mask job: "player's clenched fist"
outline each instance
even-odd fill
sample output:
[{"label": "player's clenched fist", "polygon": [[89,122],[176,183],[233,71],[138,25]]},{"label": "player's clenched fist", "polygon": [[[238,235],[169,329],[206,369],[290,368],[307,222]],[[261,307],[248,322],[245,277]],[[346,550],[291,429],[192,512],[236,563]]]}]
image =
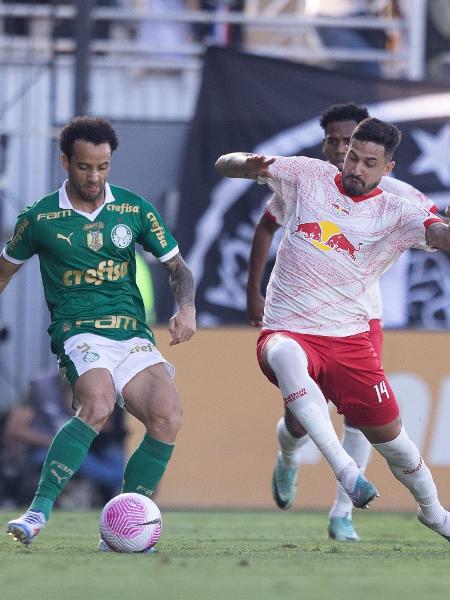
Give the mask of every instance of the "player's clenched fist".
[{"label": "player's clenched fist", "polygon": [[192,338],[196,331],[196,326],[195,309],[193,306],[183,305],[171,318],[169,322],[169,331],[171,338],[169,345],[175,345],[185,341],[188,341]]}]

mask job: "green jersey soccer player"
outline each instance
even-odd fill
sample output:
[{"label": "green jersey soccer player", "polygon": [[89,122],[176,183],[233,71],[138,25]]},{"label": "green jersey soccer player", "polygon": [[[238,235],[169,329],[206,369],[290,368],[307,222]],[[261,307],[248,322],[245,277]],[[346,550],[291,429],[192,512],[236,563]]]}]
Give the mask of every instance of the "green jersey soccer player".
[{"label": "green jersey soccer player", "polygon": [[168,271],[171,289],[179,308],[170,320],[171,345],[189,340],[195,333],[194,281],[191,273],[181,256],[176,242],[154,207],[134,193],[107,183],[112,155],[118,144],[116,133],[108,121],[97,118],[80,117],[73,120],[62,131],[60,140],[62,165],[69,175],[60,190],[45,197],[19,215],[13,237],[7,243],[0,260],[0,293],[23,263],[33,255],[38,254],[46,301],[51,315],[50,333],[52,349],[73,387],[76,413],[59,431],[51,444],[34,500],[26,513],[8,524],[8,532],[21,543],[29,544],[47,522],[56,499],[70,478],[80,466],[92,442],[112,412],[116,399],[147,427],[144,438],[125,466],[123,491],[152,495],[173,452],[175,438],[181,423],[181,401],[172,380],[174,369],[162,356],[155,346],[153,335],[146,325],[144,305],[136,283],[135,243],[139,243],[156,257]]}]

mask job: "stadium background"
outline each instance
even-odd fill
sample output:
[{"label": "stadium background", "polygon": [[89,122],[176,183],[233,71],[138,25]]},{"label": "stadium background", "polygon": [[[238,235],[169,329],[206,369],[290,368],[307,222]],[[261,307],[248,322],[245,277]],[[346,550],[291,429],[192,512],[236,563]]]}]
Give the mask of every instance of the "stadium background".
[{"label": "stadium background", "polygon": [[[259,22],[272,3],[260,2],[261,13],[240,15],[247,30],[247,42],[241,50],[221,47],[181,46],[158,48],[120,38],[121,23],[137,28],[142,20],[164,23],[163,17],[131,7],[94,9],[91,16],[109,27],[113,33],[89,36],[83,27],[90,3],[0,3],[1,26],[0,101],[0,229],[3,243],[9,235],[19,211],[62,183],[57,144],[58,128],[78,111],[107,116],[117,128],[121,142],[113,162],[111,181],[138,191],[155,203],[176,235],[199,283],[199,323],[203,326],[190,345],[169,349],[164,324],[173,309],[164,271],[151,261],[161,351],[177,365],[177,382],[185,403],[185,422],[171,468],[160,490],[161,503],[176,506],[271,506],[269,485],[275,452],[274,426],[282,407],[276,392],[259,373],[254,354],[255,332],[246,327],[244,311],[246,264],[253,228],[265,200],[265,190],[245,182],[222,184],[212,168],[216,157],[227,150],[269,148],[271,153],[303,153],[320,157],[320,130],[317,124],[318,113],[332,103],[353,100],[370,106],[373,115],[398,123],[406,137],[397,155],[398,175],[430,194],[441,209],[450,203],[450,86],[447,73],[426,62],[426,27],[412,19],[378,23],[383,31],[395,25],[404,33],[404,45],[392,53],[379,51],[375,59],[392,71],[388,82],[322,69],[323,50],[305,46],[305,39],[280,43],[275,52]],[[384,362],[402,406],[407,427],[433,468],[448,505],[450,492],[444,483],[450,472],[450,442],[446,430],[450,408],[450,387],[446,356],[450,339],[448,302],[449,260],[446,255],[413,252],[404,259],[399,270],[383,283],[388,330]],[[0,322],[5,334],[0,347],[1,406],[4,411],[17,400],[29,378],[52,363],[46,331],[48,320],[35,259],[20,272],[0,300]],[[333,493],[333,478],[311,447],[299,507],[326,508]],[[378,504],[379,509],[411,509],[411,501],[375,456],[368,467],[373,478],[386,491]],[[296,34],[305,34],[300,15],[274,14],[265,24],[286,31],[286,17],[291,19]],[[27,22],[26,34],[12,35],[9,24],[12,15]],[[414,19],[425,19],[428,2],[409,2]],[[60,35],[57,27],[72,20],[79,37],[76,44],[70,34]],[[215,15],[191,12],[190,17],[202,15],[212,23]],[[355,54],[343,52],[342,65]],[[303,19],[310,29],[315,23]]]}]

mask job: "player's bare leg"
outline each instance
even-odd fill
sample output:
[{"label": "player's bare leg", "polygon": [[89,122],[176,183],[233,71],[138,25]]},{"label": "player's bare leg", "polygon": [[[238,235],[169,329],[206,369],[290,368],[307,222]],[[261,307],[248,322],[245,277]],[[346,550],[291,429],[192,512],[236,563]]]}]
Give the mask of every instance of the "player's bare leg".
[{"label": "player's bare leg", "polygon": [[155,490],[165,470],[173,452],[175,439],[181,425],[182,413],[181,401],[178,393],[163,363],[158,363],[145,369],[132,378],[124,387],[123,394],[126,409],[146,426],[146,432],[140,445],[130,457],[125,469],[123,492],[134,492],[143,494],[150,497]]},{"label": "player's bare leg", "polygon": [[[133,492],[142,494],[149,497],[154,493],[172,455],[176,436],[181,425],[182,411],[180,397],[163,363],[158,363],[143,370],[133,377],[124,387],[122,393],[126,409],[146,426],[146,432],[142,441],[130,457],[126,466],[124,476],[124,483],[122,492]],[[110,552],[111,548],[100,538],[98,549],[102,552]],[[157,553],[157,548],[154,546],[145,552],[152,554]]]},{"label": "player's bare leg", "polygon": [[48,521],[54,503],[70,479],[76,472],[81,465],[91,444],[112,412],[115,402],[115,392],[109,370],[96,368],[90,370],[79,377],[75,386],[75,391],[77,406],[76,416],[69,420],[56,435],[49,449],[46,460],[43,466],[40,481],[34,498],[28,510],[21,516],[8,523],[7,532],[17,541],[25,545],[32,543]]}]

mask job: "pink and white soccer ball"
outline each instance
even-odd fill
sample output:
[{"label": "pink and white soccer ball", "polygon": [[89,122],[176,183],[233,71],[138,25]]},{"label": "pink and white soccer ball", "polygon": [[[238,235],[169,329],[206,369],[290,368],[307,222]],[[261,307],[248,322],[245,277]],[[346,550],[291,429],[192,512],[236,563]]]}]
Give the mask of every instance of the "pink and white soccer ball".
[{"label": "pink and white soccer ball", "polygon": [[100,536],[113,551],[124,553],[142,552],[154,546],[159,539],[162,531],[162,520],[159,508],[150,498],[136,493],[123,493],[112,498],[103,508],[100,517]]}]

